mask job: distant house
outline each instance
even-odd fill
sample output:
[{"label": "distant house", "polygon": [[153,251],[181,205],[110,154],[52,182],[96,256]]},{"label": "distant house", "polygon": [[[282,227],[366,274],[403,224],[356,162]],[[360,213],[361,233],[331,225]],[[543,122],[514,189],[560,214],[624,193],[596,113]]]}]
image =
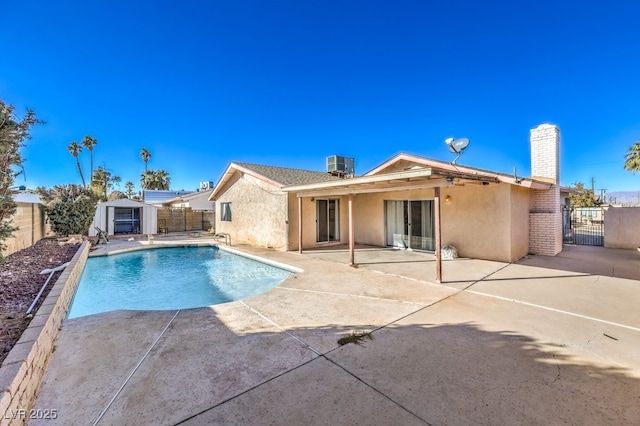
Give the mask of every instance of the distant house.
[{"label": "distant house", "polygon": [[143,202],[149,204],[159,207],[162,207],[164,203],[177,197],[191,193],[191,191],[187,191],[181,190],[178,191],[174,190],[143,190],[142,199]]},{"label": "distant house", "polygon": [[212,201],[208,201],[213,189],[202,190],[185,194],[163,201],[162,205],[166,207],[181,208],[190,208],[197,211],[205,211],[214,210],[215,205]]},{"label": "distant house", "polygon": [[360,177],[339,177],[328,173],[235,162],[229,165],[211,194],[210,200],[217,202],[216,231],[229,233],[233,241],[286,250],[301,250],[336,244],[349,244],[352,252],[355,243],[404,249],[434,251],[438,243],[455,246],[461,256],[510,262],[530,253],[554,255],[562,250],[562,222],[559,180],[559,131],[556,126],[545,124],[531,130],[532,178],[528,179],[403,153],[394,156]]}]

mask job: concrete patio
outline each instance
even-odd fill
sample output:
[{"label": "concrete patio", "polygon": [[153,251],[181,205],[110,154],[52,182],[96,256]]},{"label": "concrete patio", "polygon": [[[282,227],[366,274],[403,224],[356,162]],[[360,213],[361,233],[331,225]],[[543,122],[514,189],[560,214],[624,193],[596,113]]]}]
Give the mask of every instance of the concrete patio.
[{"label": "concrete patio", "polygon": [[[33,421],[29,424],[252,424],[640,424],[640,253],[636,251],[570,247],[557,258],[530,257],[513,264],[467,259],[443,262],[443,284],[436,284],[433,254],[364,247],[356,251],[357,269],[347,266],[348,252],[340,248],[296,254],[236,245],[235,248],[304,269],[269,292],[249,299],[206,308],[164,312],[120,311],[66,320],[34,408],[57,410],[57,420]],[[337,340],[358,330],[372,333],[359,344],[338,345]],[[139,241],[110,244],[109,250],[128,249]]]}]

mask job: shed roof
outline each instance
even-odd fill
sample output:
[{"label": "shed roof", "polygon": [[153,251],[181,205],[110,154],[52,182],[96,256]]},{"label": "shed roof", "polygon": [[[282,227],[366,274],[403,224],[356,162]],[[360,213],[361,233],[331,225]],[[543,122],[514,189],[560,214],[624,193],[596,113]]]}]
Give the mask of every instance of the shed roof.
[{"label": "shed roof", "polygon": [[147,208],[158,208],[156,206],[142,202],[124,198],[126,199],[121,199],[103,202],[98,204],[98,206],[111,207],[121,207],[140,208],[138,207]]}]

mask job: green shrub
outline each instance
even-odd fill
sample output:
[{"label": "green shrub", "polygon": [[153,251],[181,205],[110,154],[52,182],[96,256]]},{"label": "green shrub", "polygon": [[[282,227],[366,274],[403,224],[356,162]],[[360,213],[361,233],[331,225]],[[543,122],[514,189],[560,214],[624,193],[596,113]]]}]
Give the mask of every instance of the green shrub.
[{"label": "green shrub", "polygon": [[77,185],[64,185],[62,186],[55,186],[50,189],[39,188],[38,191],[44,204],[48,220],[51,225],[53,231],[57,234],[63,236],[67,236],[71,234],[87,234],[96,211],[97,201],[94,194],[90,189]]}]

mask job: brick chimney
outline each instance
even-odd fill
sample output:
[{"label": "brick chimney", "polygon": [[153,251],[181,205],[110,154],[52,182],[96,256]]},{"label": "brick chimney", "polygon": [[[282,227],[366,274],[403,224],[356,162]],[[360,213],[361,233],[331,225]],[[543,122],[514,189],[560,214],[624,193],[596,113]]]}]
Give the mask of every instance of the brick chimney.
[{"label": "brick chimney", "polygon": [[562,212],[560,203],[559,170],[559,146],[560,140],[558,127],[550,124],[542,124],[531,130],[530,134],[532,179],[547,182],[553,185],[547,190],[533,190],[531,208],[529,216],[529,249],[530,253],[541,255],[554,256],[562,250]]}]

